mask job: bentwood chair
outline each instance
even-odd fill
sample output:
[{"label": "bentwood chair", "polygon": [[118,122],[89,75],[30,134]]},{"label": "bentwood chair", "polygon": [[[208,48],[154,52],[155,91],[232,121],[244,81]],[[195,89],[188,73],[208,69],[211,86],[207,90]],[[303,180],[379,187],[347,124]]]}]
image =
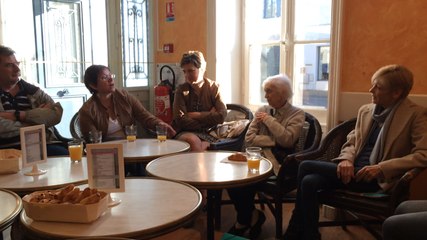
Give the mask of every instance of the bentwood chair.
[{"label": "bentwood chair", "polygon": [[305,120],[309,127],[307,128],[303,128],[296,148],[296,152],[287,156],[285,159],[281,160],[281,164],[277,175],[270,178],[263,184],[261,186],[258,192],[259,200],[261,204],[266,204],[275,217],[276,227],[276,238],[279,239],[282,235],[282,225],[283,221],[282,216],[282,204],[285,203],[294,202],[295,198],[287,193],[289,193],[296,189],[297,180],[296,180],[299,163],[294,159],[296,155],[315,150],[318,147],[322,137],[322,129],[318,120],[312,115],[308,113],[305,113]]},{"label": "bentwood chair", "polygon": [[[345,229],[347,225],[361,225],[373,235],[377,239],[382,239],[381,233],[371,226],[374,225],[381,225],[384,220],[393,214],[396,207],[403,201],[409,199],[414,185],[417,181],[419,173],[426,170],[415,168],[408,171],[400,178],[392,190],[386,193],[375,194],[354,192],[346,190],[322,191],[319,195],[319,203],[336,208],[337,208],[337,215],[336,219],[329,221],[324,221],[319,223],[319,227],[336,226],[340,226]],[[319,148],[314,151],[296,155],[295,158],[297,162],[309,160],[329,161],[339,155],[341,147],[346,141],[346,136],[354,127],[356,120],[352,119],[345,122],[332,129],[323,140]]]},{"label": "bentwood chair", "polygon": [[70,131],[73,138],[78,139],[83,139],[83,136],[80,129],[79,116],[78,111],[72,118],[70,122]]}]

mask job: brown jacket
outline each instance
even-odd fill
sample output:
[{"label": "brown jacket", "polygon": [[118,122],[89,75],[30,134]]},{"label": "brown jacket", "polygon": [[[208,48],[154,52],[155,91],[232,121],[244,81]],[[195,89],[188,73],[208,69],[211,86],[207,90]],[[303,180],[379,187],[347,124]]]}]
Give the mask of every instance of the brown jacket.
[{"label": "brown jacket", "polygon": [[[155,125],[160,124],[161,120],[157,118],[147,110],[143,106],[137,98],[131,95],[125,90],[116,89],[112,96],[113,98],[113,105],[117,115],[118,122],[122,127],[133,124],[136,124],[136,121],[140,122],[142,126],[155,131]],[[87,140],[89,133],[93,128],[103,132],[103,139],[107,139],[106,136],[108,129],[108,121],[109,117],[106,109],[100,102],[96,95],[92,95],[87,102],[85,102],[79,111],[80,125],[81,131],[86,141]]]},{"label": "brown jacket", "polygon": [[[174,117],[173,126],[177,132],[182,131],[200,131],[200,130],[212,127],[223,122],[227,114],[226,107],[221,97],[218,84],[210,79],[204,78],[204,83],[201,90],[200,97],[196,94],[188,83],[186,83],[179,85],[175,92],[175,96],[173,108],[173,119]],[[201,112],[202,115],[200,119],[193,119],[187,116],[187,112]],[[215,112],[211,112],[212,107],[215,107],[216,111]]]}]

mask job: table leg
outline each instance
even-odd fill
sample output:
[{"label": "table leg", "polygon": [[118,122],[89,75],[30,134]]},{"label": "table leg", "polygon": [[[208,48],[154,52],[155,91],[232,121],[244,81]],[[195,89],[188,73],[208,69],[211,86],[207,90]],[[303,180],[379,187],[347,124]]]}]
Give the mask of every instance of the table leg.
[{"label": "table leg", "polygon": [[215,230],[220,230],[221,226],[221,211],[222,193],[222,189],[218,190],[211,190],[213,191],[214,199],[214,207],[213,205],[214,213],[214,224]]},{"label": "table leg", "polygon": [[215,195],[215,190],[207,190],[207,239],[210,240],[214,240],[214,213]]}]

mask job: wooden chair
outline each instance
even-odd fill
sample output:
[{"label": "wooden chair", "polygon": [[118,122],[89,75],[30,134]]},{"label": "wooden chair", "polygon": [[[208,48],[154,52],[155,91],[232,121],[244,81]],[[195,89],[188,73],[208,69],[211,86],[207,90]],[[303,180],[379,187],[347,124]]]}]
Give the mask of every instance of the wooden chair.
[{"label": "wooden chair", "polygon": [[302,146],[301,150],[293,154],[288,155],[283,161],[279,169],[278,175],[272,177],[262,185],[258,193],[259,201],[261,204],[266,203],[268,207],[275,217],[276,227],[276,238],[281,238],[282,236],[283,221],[282,216],[282,204],[295,201],[294,197],[287,194],[296,189],[297,180],[296,179],[298,168],[298,162],[294,160],[296,155],[315,150],[318,147],[322,137],[322,130],[319,121],[312,115],[308,113],[305,113],[305,120],[309,125],[307,133],[302,132],[299,142]]},{"label": "wooden chair", "polygon": [[[371,227],[372,224],[381,224],[387,217],[392,215],[398,204],[409,198],[411,183],[423,169],[411,169],[402,176],[389,194],[378,194],[360,193],[344,190],[324,191],[319,194],[319,203],[337,208],[337,220],[325,221],[319,223],[319,227],[336,226],[341,226],[345,229],[347,225],[361,225],[367,229],[376,239],[382,239],[381,234]],[[328,133],[319,146],[315,151],[295,155],[296,162],[300,162],[306,160],[310,160],[329,161],[339,155],[342,146],[346,141],[347,134],[354,129],[356,119],[351,119],[337,126]]]}]

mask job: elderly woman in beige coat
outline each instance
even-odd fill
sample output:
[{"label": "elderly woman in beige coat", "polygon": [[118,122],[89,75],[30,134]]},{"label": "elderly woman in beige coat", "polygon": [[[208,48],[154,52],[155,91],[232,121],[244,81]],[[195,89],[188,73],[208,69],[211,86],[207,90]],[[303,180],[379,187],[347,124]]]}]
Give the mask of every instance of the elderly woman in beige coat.
[{"label": "elderly woman in beige coat", "polygon": [[304,161],[299,165],[297,196],[294,210],[287,230],[285,234],[285,239],[321,239],[318,230],[318,223],[319,213],[317,192],[321,190],[338,189],[338,188],[364,192],[387,192],[405,172],[412,168],[419,167],[427,167],[427,109],[417,105],[407,98],[413,84],[413,74],[406,68],[399,65],[389,65],[379,69],[371,78],[372,86],[369,91],[372,95],[372,103],[362,106],[359,110],[355,129],[347,135],[347,142],[343,145],[340,156],[331,162],[319,161]]},{"label": "elderly woman in beige coat", "polygon": [[276,161],[280,164],[287,154],[293,153],[295,145],[297,142],[303,125],[305,120],[305,115],[303,110],[292,105],[288,101],[293,95],[291,83],[289,79],[286,75],[276,75],[268,78],[263,82],[263,87],[268,104],[259,108],[255,114],[255,118],[251,123],[248,129],[245,139],[246,146],[255,146],[264,148],[264,155],[276,165]]},{"label": "elderly woman in beige coat", "polygon": [[[299,137],[305,118],[304,111],[291,105],[288,101],[292,96],[292,89],[290,79],[285,75],[276,75],[268,78],[263,82],[264,93],[269,105],[261,107],[255,114],[255,118],[250,125],[245,138],[246,146],[253,146],[262,147],[267,158],[273,162],[277,166],[287,154],[291,153]],[[246,237],[250,239],[255,239],[261,231],[262,224],[265,220],[264,214],[255,208],[254,201],[256,186],[249,186],[247,187],[229,189],[228,192],[237,212],[237,221],[229,232],[235,235]]]}]

